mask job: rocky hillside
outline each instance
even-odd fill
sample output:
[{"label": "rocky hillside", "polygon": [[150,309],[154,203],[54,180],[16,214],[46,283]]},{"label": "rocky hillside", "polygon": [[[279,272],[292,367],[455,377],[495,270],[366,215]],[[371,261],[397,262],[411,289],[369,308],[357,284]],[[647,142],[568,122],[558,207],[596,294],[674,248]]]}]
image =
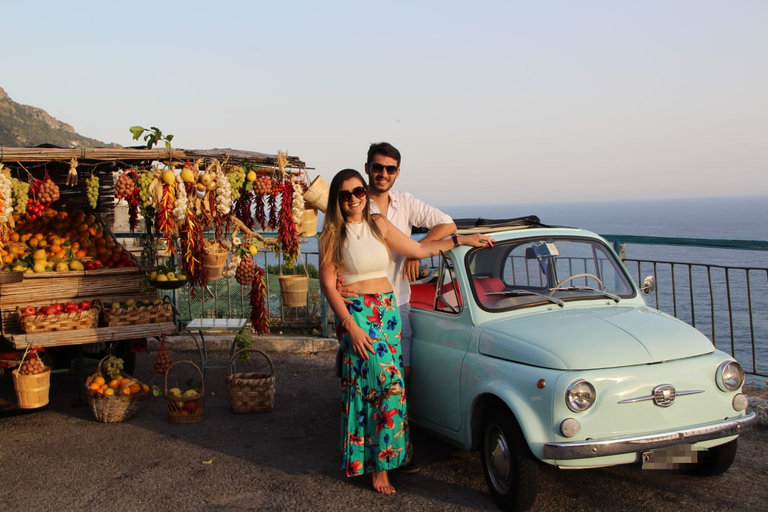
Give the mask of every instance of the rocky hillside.
[{"label": "rocky hillside", "polygon": [[17,103],[12,100],[2,88],[0,88],[0,147],[31,147],[43,144],[50,144],[63,147],[120,147],[115,144],[107,144],[98,140],[82,136],[76,133],[73,127],[54,118],[42,109]]}]

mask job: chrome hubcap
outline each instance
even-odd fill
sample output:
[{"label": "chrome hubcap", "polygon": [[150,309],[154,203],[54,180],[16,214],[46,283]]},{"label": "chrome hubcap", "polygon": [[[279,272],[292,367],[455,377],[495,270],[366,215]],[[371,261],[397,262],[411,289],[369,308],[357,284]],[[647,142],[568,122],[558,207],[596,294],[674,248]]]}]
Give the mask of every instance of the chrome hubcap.
[{"label": "chrome hubcap", "polygon": [[500,494],[504,494],[508,491],[510,486],[509,482],[510,478],[511,456],[507,441],[501,429],[496,425],[489,426],[486,438],[486,459],[488,467],[488,471],[494,486]]}]

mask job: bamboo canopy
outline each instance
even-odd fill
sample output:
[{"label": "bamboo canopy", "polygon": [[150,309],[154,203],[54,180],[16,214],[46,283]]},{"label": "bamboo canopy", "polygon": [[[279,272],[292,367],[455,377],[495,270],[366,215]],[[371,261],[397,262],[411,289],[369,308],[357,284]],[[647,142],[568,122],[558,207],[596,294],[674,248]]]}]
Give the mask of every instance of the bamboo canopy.
[{"label": "bamboo canopy", "polygon": [[80,160],[114,161],[121,160],[156,160],[170,159],[184,160],[186,156],[183,150],[162,148],[147,149],[119,148],[43,148],[39,147],[31,148],[16,148],[0,147],[0,162],[43,162],[60,160],[67,161],[74,157]]},{"label": "bamboo canopy", "polygon": [[[232,163],[250,163],[257,166],[263,166],[278,167],[277,155],[268,154],[254,151],[237,150],[226,148],[204,150],[200,149],[154,148],[73,148],[36,147],[30,148],[0,147],[0,163],[21,162],[33,162],[70,161],[73,157],[82,161],[93,160],[91,161],[166,160],[183,161],[187,159],[215,159]],[[287,168],[306,169],[305,163],[296,156],[287,156]]]},{"label": "bamboo canopy", "polygon": [[[277,155],[268,154],[251,151],[238,150],[227,148],[221,149],[211,149],[207,150],[191,149],[184,149],[187,158],[215,158],[220,161],[228,161],[231,163],[247,162],[256,165],[273,166],[277,167]],[[288,156],[286,167],[291,168],[306,169],[305,162],[294,156]]]}]

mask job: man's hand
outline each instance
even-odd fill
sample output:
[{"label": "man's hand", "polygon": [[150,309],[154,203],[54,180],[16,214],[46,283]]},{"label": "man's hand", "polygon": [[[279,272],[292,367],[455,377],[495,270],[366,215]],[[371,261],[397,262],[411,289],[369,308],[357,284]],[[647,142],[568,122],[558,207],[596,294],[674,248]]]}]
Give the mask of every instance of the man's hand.
[{"label": "man's hand", "polygon": [[419,271],[420,267],[420,260],[409,258],[405,260],[403,267],[403,279],[413,282],[419,279],[420,273]]},{"label": "man's hand", "polygon": [[337,276],[336,288],[344,300],[345,304],[350,304],[353,302],[348,298],[355,298],[359,296],[358,291],[353,288],[344,286],[341,276]]}]

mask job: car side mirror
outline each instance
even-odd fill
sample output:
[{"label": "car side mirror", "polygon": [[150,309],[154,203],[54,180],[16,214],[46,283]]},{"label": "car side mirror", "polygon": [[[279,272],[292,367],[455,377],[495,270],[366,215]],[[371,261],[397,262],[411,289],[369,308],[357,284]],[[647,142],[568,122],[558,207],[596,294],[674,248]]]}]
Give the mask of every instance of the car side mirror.
[{"label": "car side mirror", "polygon": [[642,285],[642,290],[645,294],[649,294],[655,290],[656,286],[656,280],[654,276],[650,275],[644,278]]}]

